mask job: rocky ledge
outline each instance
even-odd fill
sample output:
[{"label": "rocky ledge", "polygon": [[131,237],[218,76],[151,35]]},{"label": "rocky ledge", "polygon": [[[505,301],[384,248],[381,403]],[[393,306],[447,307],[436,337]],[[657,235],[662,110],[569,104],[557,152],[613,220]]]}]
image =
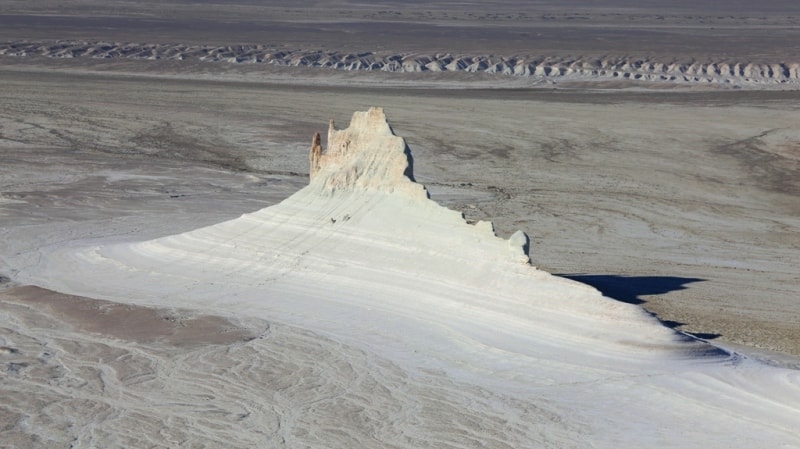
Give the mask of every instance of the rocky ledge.
[{"label": "rocky ledge", "polygon": [[783,87],[794,88],[800,85],[800,62],[776,61],[772,63],[757,63],[733,60],[705,61],[626,56],[588,57],[581,56],[569,57],[546,55],[468,55],[443,52],[430,54],[412,53],[384,53],[365,52],[359,53],[298,49],[282,49],[261,45],[204,46],[200,45],[67,41],[35,42],[27,41],[0,42],[0,56],[41,56],[53,58],[118,58],[152,60],[192,60],[241,64],[248,63],[288,66],[326,68],[353,71],[414,72],[450,72],[481,73],[525,77],[547,81],[601,81],[624,80],[655,83],[716,85],[732,87]]}]

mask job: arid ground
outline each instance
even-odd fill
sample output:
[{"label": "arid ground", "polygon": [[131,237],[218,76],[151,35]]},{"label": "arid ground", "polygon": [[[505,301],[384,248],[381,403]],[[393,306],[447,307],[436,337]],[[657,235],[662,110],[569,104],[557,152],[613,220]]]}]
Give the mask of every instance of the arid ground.
[{"label": "arid ground", "polygon": [[[796,88],[681,84],[628,80],[550,80],[489,73],[350,71],[321,67],[250,64],[194,58],[58,57],[0,54],[0,322],[6,380],[47,362],[10,346],[9,341],[47,341],[46,329],[89,337],[93,355],[128,340],[145,344],[156,357],[196,350],[194,344],[219,344],[258,336],[268,324],[229,323],[218,317],[194,317],[189,330],[178,332],[168,325],[178,311],[136,312],[137,322],[151,321],[152,336],[117,329],[120,305],[98,306],[97,299],[70,298],[86,315],[55,305],[58,294],[19,284],[14,279],[31,261],[17,255],[63,240],[134,241],[177,233],[226,220],[279,202],[307,183],[309,146],[313,132],[324,132],[330,119],[344,126],[353,111],[380,105],[412,151],[417,180],[427,186],[432,198],[474,220],[489,219],[503,238],[520,228],[532,236],[531,259],[541,269],[586,283],[619,300],[639,304],[669,326],[717,344],[790,364],[800,351],[800,93]],[[636,58],[669,62],[800,63],[800,5],[795,2],[691,2],[609,2],[501,2],[490,9],[480,2],[323,2],[258,2],[241,0],[224,5],[208,2],[4,2],[0,9],[0,43],[67,41],[90,47],[104,42],[174,45],[247,46],[344,52],[491,54],[593,59]],[[42,442],[17,428],[8,432],[17,447],[35,447]],[[23,398],[1,411],[9,418],[23,414]],[[30,379],[50,375],[31,371]]]}]

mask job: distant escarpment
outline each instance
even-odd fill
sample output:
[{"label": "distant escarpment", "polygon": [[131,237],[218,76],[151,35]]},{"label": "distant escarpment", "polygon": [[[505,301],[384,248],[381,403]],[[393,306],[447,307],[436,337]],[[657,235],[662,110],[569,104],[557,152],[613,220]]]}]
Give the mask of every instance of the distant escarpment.
[{"label": "distant escarpment", "polygon": [[518,55],[514,56],[453,54],[444,52],[430,54],[416,53],[382,53],[366,52],[358,53],[297,49],[282,49],[261,45],[208,46],[196,45],[66,41],[36,42],[26,41],[0,42],[0,56],[41,56],[53,58],[91,58],[106,59],[119,58],[149,60],[191,60],[242,64],[249,63],[285,66],[325,68],[353,71],[412,72],[447,72],[480,73],[524,77],[549,81],[601,81],[624,80],[659,83],[725,85],[733,87],[762,86],[782,86],[791,87],[800,86],[800,62],[777,61],[772,63],[729,60],[712,61],[682,60],[678,58],[621,56],[592,56]]}]

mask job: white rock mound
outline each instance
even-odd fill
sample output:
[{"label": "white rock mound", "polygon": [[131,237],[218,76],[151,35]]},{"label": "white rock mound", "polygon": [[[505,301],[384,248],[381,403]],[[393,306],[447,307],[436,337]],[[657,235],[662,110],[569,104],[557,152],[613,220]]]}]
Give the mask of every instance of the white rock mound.
[{"label": "white rock mound", "polygon": [[[62,254],[83,259],[80,264],[51,257],[52,265],[71,264],[77,272],[57,288],[70,291],[99,288],[94,280],[100,279],[101,289],[122,301],[134,287],[137,298],[152,298],[160,302],[168,291],[180,291],[188,286],[211,301],[232,301],[231,297],[211,299],[218,285],[225,284],[260,292],[271,291],[281,295],[301,285],[308,300],[324,303],[339,302],[342,293],[361,307],[376,307],[401,313],[434,315],[442,306],[461,308],[466,332],[499,328],[529,336],[534,328],[546,339],[563,339],[578,355],[586,344],[648,358],[647,352],[637,349],[640,342],[667,346],[683,342],[681,336],[665,328],[638,307],[608,299],[591,287],[538,270],[529,264],[527,235],[520,231],[507,240],[497,237],[490,222],[467,223],[461,213],[445,208],[430,200],[424,187],[414,182],[410,152],[404,140],[394,135],[381,108],[374,108],[354,114],[349,127],[339,131],[330,123],[327,149],[322,148],[318,134],[314,136],[310,156],[310,184],[277,205],[217,225],[141,243],[103,246]],[[120,269],[132,283],[103,282],[118,277]],[[545,318],[551,312],[571,319]],[[591,324],[593,331],[588,334],[581,329]],[[337,285],[334,294],[327,287]]]},{"label": "white rock mound", "polygon": [[[348,128],[336,131],[334,122],[330,121],[327,139],[328,149],[323,150],[319,133],[314,134],[310,155],[310,184],[308,188],[324,196],[331,195],[338,190],[363,193],[374,191],[393,193],[420,202],[428,202],[427,207],[432,208],[432,204],[424,187],[414,181],[412,156],[404,139],[395,135],[388,123],[382,108],[374,107],[365,112],[355,112]],[[528,237],[523,231],[517,231],[507,243],[517,261],[528,262]],[[490,239],[495,236],[491,222],[477,222],[474,227],[477,232]],[[450,218],[454,216],[450,210],[439,208],[440,213]],[[456,224],[465,227],[466,223],[461,220]]]}]

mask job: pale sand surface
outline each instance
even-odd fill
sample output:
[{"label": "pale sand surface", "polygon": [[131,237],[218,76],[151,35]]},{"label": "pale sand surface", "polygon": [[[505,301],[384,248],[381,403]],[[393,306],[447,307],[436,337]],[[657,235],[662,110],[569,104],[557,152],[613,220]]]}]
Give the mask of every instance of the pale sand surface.
[{"label": "pale sand surface", "polygon": [[[536,406],[450,379],[437,372],[417,373],[413,379],[389,361],[298,328],[252,319],[234,323],[219,317],[199,315],[187,310],[146,308],[66,295],[32,287],[17,287],[0,292],[1,331],[0,414],[2,447],[23,448],[60,447],[115,447],[378,447],[389,441],[404,441],[415,447],[473,447],[478,443],[526,445],[529,441],[550,441],[581,432],[544,404]],[[520,411],[522,418],[511,418],[504,409],[492,410],[495,402]],[[540,427],[522,419],[527,414],[547,419]],[[543,427],[548,429],[548,435],[538,434]],[[491,434],[502,427],[504,435]],[[418,432],[406,434],[410,425]]]}]

